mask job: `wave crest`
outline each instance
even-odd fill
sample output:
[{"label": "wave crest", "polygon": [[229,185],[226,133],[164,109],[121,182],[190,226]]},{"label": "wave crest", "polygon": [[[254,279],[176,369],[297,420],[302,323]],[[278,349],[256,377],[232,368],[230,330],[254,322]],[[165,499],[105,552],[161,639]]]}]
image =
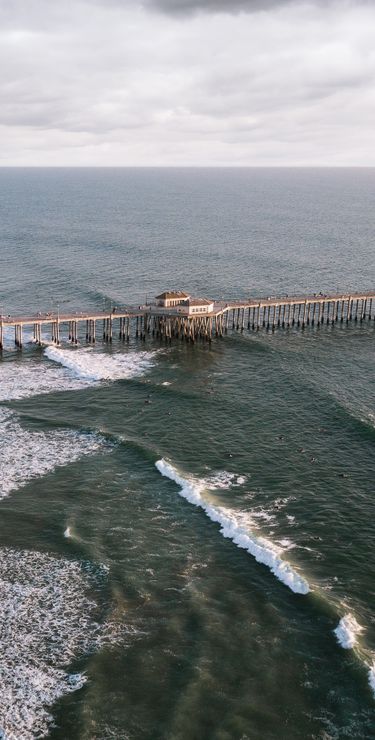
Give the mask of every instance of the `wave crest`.
[{"label": "wave crest", "polygon": [[357,636],[361,634],[364,631],[362,626],[360,625],[352,614],[349,613],[341,618],[338,625],[334,631],[334,633],[340,645],[346,649],[351,649],[357,644]]},{"label": "wave crest", "polygon": [[304,594],[308,593],[310,589],[306,580],[294,570],[291,565],[280,557],[282,550],[265,538],[256,536],[251,530],[238,523],[235,516],[229,510],[214,506],[206,502],[201,495],[205,484],[195,482],[182,477],[171,464],[167,463],[163,458],[155,463],[157,468],[162,475],[176,482],[180,487],[180,495],[193,504],[203,509],[210,519],[220,525],[220,531],[223,536],[230,539],[239,547],[245,550],[255,558],[257,562],[266,565],[277,578],[295,593]]}]

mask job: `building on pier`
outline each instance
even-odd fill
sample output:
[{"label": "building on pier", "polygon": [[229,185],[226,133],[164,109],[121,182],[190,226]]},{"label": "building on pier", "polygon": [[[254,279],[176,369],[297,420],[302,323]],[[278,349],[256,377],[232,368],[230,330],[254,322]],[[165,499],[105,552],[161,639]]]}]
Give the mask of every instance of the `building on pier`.
[{"label": "building on pier", "polygon": [[166,291],[157,296],[156,295],[157,306],[167,308],[174,307],[182,304],[187,301],[190,297],[190,295],[184,292],[180,291]]},{"label": "building on pier", "polygon": [[[158,312],[160,312],[160,308],[168,309],[168,313],[174,313],[187,316],[206,314],[212,313],[214,310],[214,301],[206,298],[201,298],[193,297],[186,293],[181,291],[172,291],[170,292],[164,292],[155,298]],[[152,312],[153,308],[151,305],[150,309]]]},{"label": "building on pier", "polygon": [[188,315],[199,314],[205,314],[213,312],[214,308],[214,301],[204,298],[189,298],[185,303],[178,308],[179,312],[182,312]]}]

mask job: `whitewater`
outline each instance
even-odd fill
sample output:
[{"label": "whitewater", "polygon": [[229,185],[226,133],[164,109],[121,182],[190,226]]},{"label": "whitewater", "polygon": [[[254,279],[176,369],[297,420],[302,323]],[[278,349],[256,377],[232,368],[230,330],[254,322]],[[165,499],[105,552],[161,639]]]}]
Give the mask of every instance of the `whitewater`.
[{"label": "whitewater", "polygon": [[6,362],[1,366],[0,391],[0,401],[4,402],[59,392],[79,390],[105,382],[131,379],[145,376],[154,366],[158,355],[158,351],[128,352],[108,354],[88,348],[78,348],[70,349],[47,346],[43,352],[46,362],[29,355],[22,363],[18,362],[16,372],[12,362]]},{"label": "whitewater", "polygon": [[93,651],[98,651],[104,644],[113,644],[119,637],[114,626],[110,622],[101,624],[96,620],[97,604],[88,595],[98,579],[103,580],[107,573],[101,567],[96,569],[87,564],[34,551],[0,548],[0,645],[1,651],[0,674],[0,736],[6,740],[29,740],[47,735],[52,722],[51,707],[62,695],[81,689],[87,679],[84,673],[70,673],[67,669],[74,659]]},{"label": "whitewater", "polygon": [[44,476],[57,468],[73,463],[85,456],[109,452],[113,446],[100,435],[95,433],[87,433],[70,430],[56,430],[48,432],[34,431],[27,431],[21,426],[19,418],[15,412],[4,408],[0,408],[0,442],[2,453],[0,491],[0,498],[8,495],[13,491],[23,486],[30,480]]},{"label": "whitewater", "polygon": [[[99,606],[87,594],[95,588],[97,573],[101,583],[107,572],[101,565],[97,567],[36,551],[21,551],[0,547],[0,589],[1,609],[0,628],[2,657],[0,667],[0,736],[5,740],[29,740],[47,735],[53,720],[50,709],[60,697],[84,687],[87,677],[82,673],[68,673],[67,668],[78,656],[98,651],[106,644],[113,646],[124,632],[124,625],[97,622],[95,618]],[[64,391],[74,391],[105,382],[144,376],[154,364],[154,352],[132,353],[110,356],[81,349],[68,350],[47,346],[44,351],[44,361],[29,357],[15,368],[12,362],[2,363],[0,379],[0,401],[4,402]],[[53,472],[56,468],[70,465],[85,457],[109,454],[115,447],[99,433],[59,428],[48,431],[28,430],[15,410],[2,406],[0,410],[0,440],[1,458],[0,499],[5,497],[35,480]],[[72,538],[69,525],[64,532],[65,538]]]},{"label": "whitewater", "polygon": [[[282,548],[276,546],[265,538],[256,535],[250,530],[239,525],[234,513],[222,507],[215,506],[205,500],[203,494],[204,489],[207,485],[207,481],[195,481],[182,477],[174,467],[164,459],[160,459],[155,463],[157,468],[162,475],[176,482],[180,488],[179,494],[191,503],[201,508],[212,521],[220,524],[220,531],[223,536],[232,540],[239,548],[244,549],[255,558],[257,562],[266,565],[277,578],[295,593],[300,594],[307,594],[310,590],[308,582],[286,561],[281,558]],[[218,487],[222,487],[223,475],[218,481]],[[210,486],[215,487],[215,479],[211,479]],[[223,478],[228,481],[228,474]],[[244,478],[240,475],[240,480]]]}]

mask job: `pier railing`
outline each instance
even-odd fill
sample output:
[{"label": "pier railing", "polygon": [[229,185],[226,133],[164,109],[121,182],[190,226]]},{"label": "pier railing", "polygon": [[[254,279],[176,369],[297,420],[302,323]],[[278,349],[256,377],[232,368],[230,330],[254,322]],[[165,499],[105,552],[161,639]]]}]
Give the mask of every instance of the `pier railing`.
[{"label": "pier railing", "polygon": [[209,341],[214,337],[222,337],[230,331],[258,331],[262,328],[271,331],[281,328],[332,325],[354,321],[374,320],[375,316],[375,291],[359,293],[334,293],[330,294],[316,293],[309,295],[253,298],[215,301],[213,311],[190,314],[182,313],[177,307],[169,308],[147,305],[124,309],[118,308],[107,311],[93,311],[66,313],[39,312],[31,315],[0,315],[0,350],[4,347],[5,338],[9,330],[14,331],[14,340],[16,347],[21,348],[23,344],[25,329],[32,332],[31,339],[39,345],[48,340],[59,346],[63,334],[65,339],[75,345],[83,341],[93,345],[98,339],[111,343],[117,334],[120,341],[129,342],[131,335],[144,340],[148,334],[169,341],[174,338],[194,342],[198,339]]}]

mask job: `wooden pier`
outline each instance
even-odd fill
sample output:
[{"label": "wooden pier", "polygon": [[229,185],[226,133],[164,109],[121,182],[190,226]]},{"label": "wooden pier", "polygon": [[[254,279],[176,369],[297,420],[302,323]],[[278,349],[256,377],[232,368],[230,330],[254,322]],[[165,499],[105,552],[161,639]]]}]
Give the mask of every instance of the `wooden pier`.
[{"label": "wooden pier", "polygon": [[62,338],[74,345],[84,342],[94,344],[99,339],[110,344],[116,336],[122,342],[129,342],[131,336],[144,340],[149,335],[168,341],[179,339],[194,343],[199,339],[211,342],[213,337],[222,337],[230,331],[274,331],[278,328],[297,327],[303,329],[308,326],[320,327],[340,323],[359,322],[375,320],[375,291],[363,293],[297,296],[271,297],[256,299],[225,301],[212,301],[213,310],[203,313],[198,312],[192,315],[182,312],[178,305],[166,308],[155,305],[146,305],[124,311],[118,309],[107,312],[79,312],[69,314],[49,313],[24,316],[0,316],[0,350],[4,347],[4,330],[11,328],[14,333],[15,347],[22,348],[25,329],[31,330],[34,343],[42,344],[42,330],[54,344],[59,345]]}]

